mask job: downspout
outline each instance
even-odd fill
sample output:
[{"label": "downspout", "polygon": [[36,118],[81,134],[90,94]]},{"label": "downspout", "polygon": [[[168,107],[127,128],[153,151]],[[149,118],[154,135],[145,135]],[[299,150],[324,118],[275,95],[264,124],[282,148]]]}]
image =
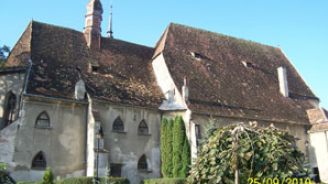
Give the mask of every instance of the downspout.
[{"label": "downspout", "polygon": [[25,74],[25,79],[23,85],[23,89],[21,91],[20,96],[20,100],[18,110],[19,110],[18,114],[18,118],[22,117],[21,116],[22,107],[23,105],[22,106],[23,102],[23,95],[27,94],[26,90],[27,92],[27,88],[28,82],[30,75],[30,74],[32,67],[33,64],[31,59],[28,60],[29,65],[26,73]]}]

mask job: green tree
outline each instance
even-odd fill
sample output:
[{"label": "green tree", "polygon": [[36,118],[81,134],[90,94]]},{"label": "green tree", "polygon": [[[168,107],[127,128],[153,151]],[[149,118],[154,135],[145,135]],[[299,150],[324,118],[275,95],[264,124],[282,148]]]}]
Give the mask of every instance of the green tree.
[{"label": "green tree", "polygon": [[4,45],[1,47],[0,48],[0,62],[5,61],[7,54],[9,54],[10,50],[10,48],[8,46]]},{"label": "green tree", "polygon": [[[240,183],[248,183],[248,178],[257,178],[261,179],[266,178],[274,178],[276,177],[281,179],[291,177],[296,173],[306,173],[306,171],[303,167],[304,161],[304,154],[296,148],[296,141],[294,137],[290,135],[285,131],[271,128],[248,127],[244,125],[235,125],[213,130],[205,140],[200,149],[197,159],[190,172],[188,179],[188,184],[205,183],[221,184],[226,183],[234,183],[234,173],[237,169],[240,174]],[[236,129],[238,133],[233,133]]]},{"label": "green tree", "polygon": [[47,168],[44,174],[43,179],[41,183],[42,184],[54,184],[54,178],[51,168]]},{"label": "green tree", "polygon": [[191,154],[190,150],[190,146],[189,142],[187,138],[185,138],[184,141],[182,155],[182,167],[179,173],[179,176],[184,178],[186,177],[188,172],[189,172],[189,168],[191,160],[190,156]]},{"label": "green tree", "polygon": [[173,177],[179,177],[179,174],[182,168],[182,161],[183,147],[186,136],[185,135],[185,127],[181,116],[177,116],[174,121],[173,130]]},{"label": "green tree", "polygon": [[161,168],[163,177],[168,177],[166,178],[172,177],[172,127],[173,123],[172,120],[169,120],[165,118],[164,117],[161,123],[161,158],[162,166],[161,164],[162,170]]}]

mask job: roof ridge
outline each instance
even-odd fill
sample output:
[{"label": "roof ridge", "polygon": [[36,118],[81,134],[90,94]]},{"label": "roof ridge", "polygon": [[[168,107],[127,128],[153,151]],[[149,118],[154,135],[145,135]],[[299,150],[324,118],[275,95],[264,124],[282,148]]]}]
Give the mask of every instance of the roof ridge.
[{"label": "roof ridge", "polygon": [[208,33],[216,36],[220,36],[227,37],[231,39],[236,39],[234,40],[242,41],[248,43],[254,44],[260,46],[271,47],[269,48],[279,49],[279,47],[274,46],[266,44],[251,40],[249,40],[235,36],[221,33],[208,30],[204,28],[200,28],[187,25],[178,23],[171,22],[169,25],[169,27],[175,27],[187,29],[191,29],[205,33]]},{"label": "roof ridge", "polygon": [[32,26],[35,24],[37,24],[43,26],[49,26],[53,27],[67,30],[71,31],[80,32],[78,33],[83,33],[83,32],[76,30],[77,29],[67,27],[61,26],[54,24],[47,23],[33,20],[29,23],[33,25]]}]

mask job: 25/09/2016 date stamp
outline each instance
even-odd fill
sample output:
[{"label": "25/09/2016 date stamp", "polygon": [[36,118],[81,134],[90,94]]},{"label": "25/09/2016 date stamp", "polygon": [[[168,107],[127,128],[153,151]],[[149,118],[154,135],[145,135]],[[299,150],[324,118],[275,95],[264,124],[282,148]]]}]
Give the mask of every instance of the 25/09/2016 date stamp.
[{"label": "25/09/2016 date stamp", "polygon": [[248,178],[248,180],[247,184],[312,184],[312,182],[310,178],[283,178],[281,179],[276,177],[274,178]]}]

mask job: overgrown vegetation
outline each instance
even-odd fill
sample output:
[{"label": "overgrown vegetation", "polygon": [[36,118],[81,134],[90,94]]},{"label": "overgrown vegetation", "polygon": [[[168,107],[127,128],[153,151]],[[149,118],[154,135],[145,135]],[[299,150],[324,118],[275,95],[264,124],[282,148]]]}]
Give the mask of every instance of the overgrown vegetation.
[{"label": "overgrown vegetation", "polygon": [[[78,177],[74,178],[70,178],[64,179],[54,182],[56,184],[94,184],[94,178],[90,177]],[[105,178],[105,177],[100,179],[100,184],[129,184],[129,182],[128,180],[124,178],[115,177],[111,177]],[[18,182],[18,184],[40,184],[40,182]]]},{"label": "overgrown vegetation", "polygon": [[201,147],[198,157],[190,172],[187,183],[191,184],[202,183],[234,183],[234,174],[235,170],[238,170],[240,174],[240,183],[247,183],[247,179],[251,177],[256,178],[275,178],[273,177],[284,178],[291,177],[295,174],[306,173],[306,169],[303,169],[304,159],[303,153],[296,148],[296,142],[295,138],[284,131],[273,128],[265,128],[249,127],[242,125],[237,126],[235,125],[213,130],[205,140]]},{"label": "overgrown vegetation", "polygon": [[162,174],[164,178],[183,178],[187,175],[190,163],[190,149],[189,142],[186,136],[186,132],[185,127],[183,120],[181,116],[177,116],[174,120],[170,119],[163,118],[161,125],[161,152],[162,170]]},{"label": "overgrown vegetation", "polygon": [[183,184],[185,183],[185,179],[183,178],[162,178],[158,179],[147,179],[143,181],[143,184]]}]

